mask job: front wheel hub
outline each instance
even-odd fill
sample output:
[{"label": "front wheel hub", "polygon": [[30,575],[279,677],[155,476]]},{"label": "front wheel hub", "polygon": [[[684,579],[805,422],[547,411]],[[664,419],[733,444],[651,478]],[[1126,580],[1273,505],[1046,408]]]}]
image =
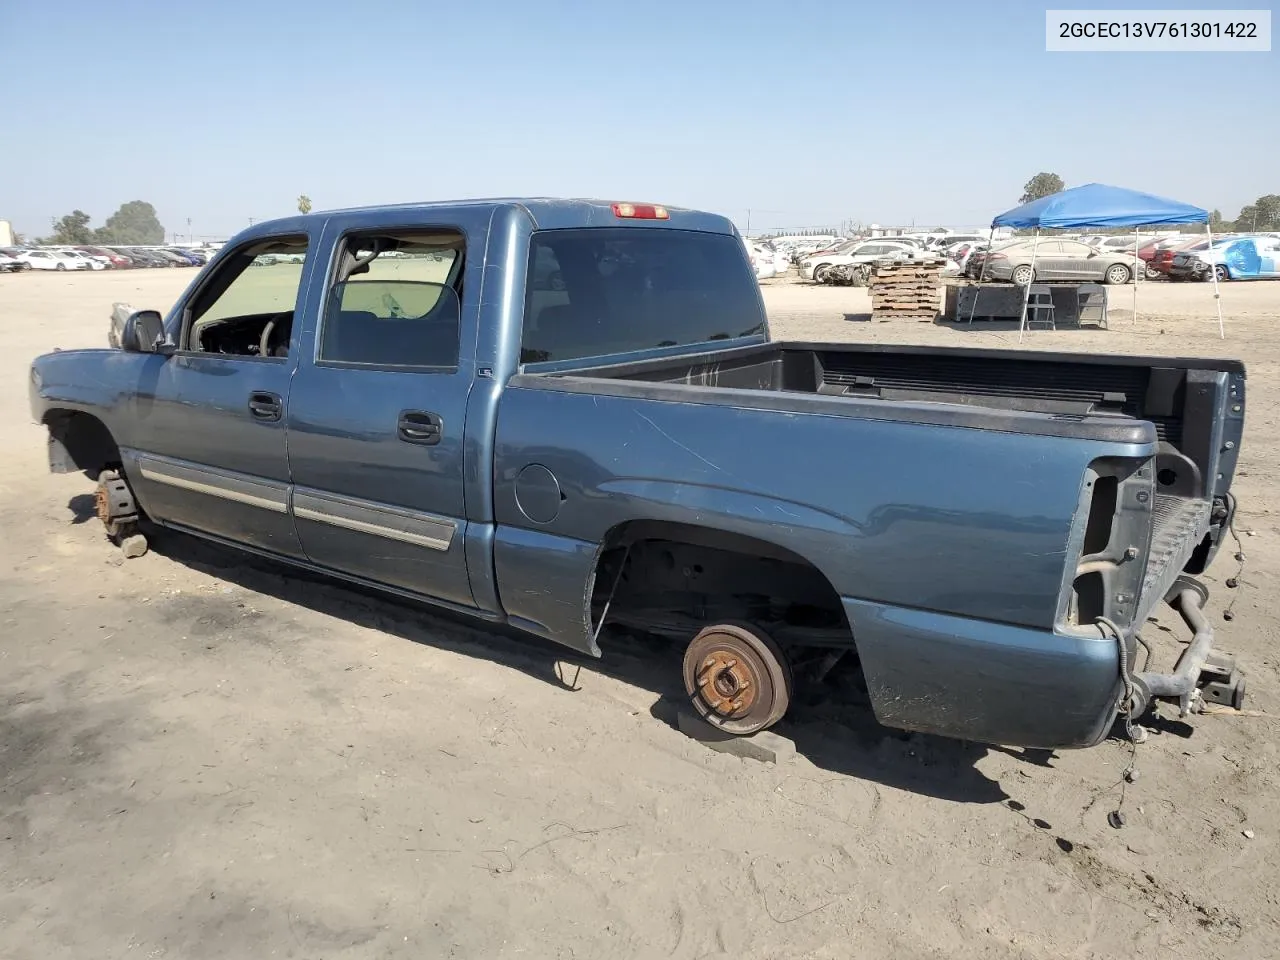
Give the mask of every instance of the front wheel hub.
[{"label": "front wheel hub", "polygon": [[133,494],[126,481],[116,470],[106,470],[99,475],[98,484],[95,494],[95,510],[98,517],[103,523],[111,537],[115,537],[129,531],[138,519],[138,509]]}]

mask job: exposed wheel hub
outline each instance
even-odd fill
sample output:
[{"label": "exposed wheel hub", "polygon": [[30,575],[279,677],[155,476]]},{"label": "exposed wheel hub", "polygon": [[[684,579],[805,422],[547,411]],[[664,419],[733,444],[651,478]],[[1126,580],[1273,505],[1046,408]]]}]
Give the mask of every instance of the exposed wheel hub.
[{"label": "exposed wheel hub", "polygon": [[790,704],[791,677],[784,653],[762,630],[746,624],[726,623],[705,628],[691,641],[684,658],[684,681],[694,709],[709,723],[731,733],[748,734],[767,728],[781,718]]},{"label": "exposed wheel hub", "polygon": [[132,493],[126,481],[115,471],[103,471],[99,477],[95,497],[95,509],[98,517],[106,527],[109,534],[114,537],[129,531],[138,518],[137,506]]},{"label": "exposed wheel hub", "polygon": [[747,664],[725,650],[717,650],[705,658],[697,675],[699,694],[710,707],[722,716],[731,717],[749,712],[755,702],[758,687]]}]

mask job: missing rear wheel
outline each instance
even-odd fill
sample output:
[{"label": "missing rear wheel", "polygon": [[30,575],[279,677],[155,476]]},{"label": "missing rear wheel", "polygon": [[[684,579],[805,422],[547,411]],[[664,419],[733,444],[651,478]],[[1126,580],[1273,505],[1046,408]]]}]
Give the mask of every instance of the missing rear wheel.
[{"label": "missing rear wheel", "polygon": [[728,733],[749,735],[772,726],[787,712],[792,694],[792,675],[785,656],[780,647],[759,628],[744,623],[723,623],[704,628],[690,642],[684,657],[684,685],[695,710],[707,722]]}]

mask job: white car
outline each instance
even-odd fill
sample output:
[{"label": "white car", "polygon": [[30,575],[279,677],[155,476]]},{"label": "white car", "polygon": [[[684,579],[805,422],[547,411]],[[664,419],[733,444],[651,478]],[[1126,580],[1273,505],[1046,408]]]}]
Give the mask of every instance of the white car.
[{"label": "white car", "polygon": [[66,248],[50,251],[75,259],[84,261],[90,270],[102,270],[107,268],[111,263],[105,258],[99,258],[79,250],[71,248]]},{"label": "white car", "polygon": [[937,239],[931,246],[933,250],[942,251],[955,247],[962,243],[987,243],[989,239],[989,234],[947,234]]},{"label": "white car", "polygon": [[773,252],[759,243],[752,242],[749,244],[751,256],[757,279],[769,279],[775,276],[777,271]]},{"label": "white car", "polygon": [[742,239],[746,255],[757,280],[765,279],[773,276],[773,269],[772,260],[765,257],[764,253],[757,244],[744,237]]},{"label": "white car", "polygon": [[71,257],[58,251],[44,250],[29,250],[18,255],[17,259],[30,265],[31,269],[61,271],[90,269],[89,264],[83,259]]},{"label": "white car", "polygon": [[761,245],[772,259],[775,276],[783,276],[788,272],[791,266],[791,261],[787,246],[778,244],[772,241],[765,241]]},{"label": "white car", "polygon": [[923,254],[922,249],[913,243],[897,240],[870,239],[862,241],[852,241],[831,252],[819,254],[805,258],[800,265],[800,277],[822,283],[828,270],[834,266],[867,263],[884,259],[913,259]]}]

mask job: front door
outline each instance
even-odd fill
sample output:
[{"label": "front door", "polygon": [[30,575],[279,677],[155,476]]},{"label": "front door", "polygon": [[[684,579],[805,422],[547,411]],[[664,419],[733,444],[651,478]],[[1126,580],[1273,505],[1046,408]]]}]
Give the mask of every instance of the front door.
[{"label": "front door", "polygon": [[1035,264],[1035,275],[1038,280],[1045,281],[1063,279],[1064,273],[1062,242],[1050,239],[1040,241],[1037,245],[1033,245]]},{"label": "front door", "polygon": [[415,227],[377,233],[354,229],[339,237],[315,336],[314,359],[309,355],[294,379],[289,407],[289,457],[294,484],[293,513],[302,548],[314,564],[415,594],[466,607],[474,606],[467,570],[463,462],[464,420],[472,371],[459,363],[461,278],[466,254],[464,235],[455,228]]},{"label": "front door", "polygon": [[170,316],[170,335],[177,341],[177,352],[144,368],[154,383],[139,385],[134,414],[139,427],[136,448],[122,451],[126,469],[144,507],[151,517],[279,555],[299,557],[301,552],[288,510],[289,470],[286,448],[286,414],[296,350],[293,326],[309,242],[307,234],[259,238],[230,253],[209,276],[202,278]]}]

